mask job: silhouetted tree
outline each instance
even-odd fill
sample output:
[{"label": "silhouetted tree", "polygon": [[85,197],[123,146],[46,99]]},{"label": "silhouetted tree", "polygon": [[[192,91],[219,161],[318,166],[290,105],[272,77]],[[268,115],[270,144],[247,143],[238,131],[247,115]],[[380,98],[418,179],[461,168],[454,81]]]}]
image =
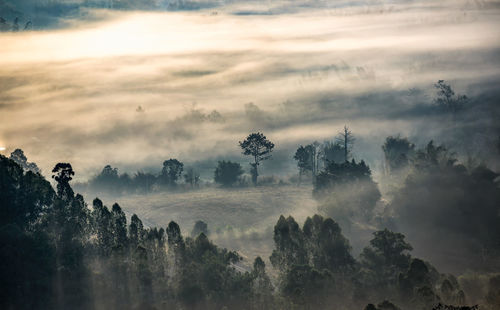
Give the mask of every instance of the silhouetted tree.
[{"label": "silhouetted tree", "polygon": [[345,162],[345,152],[344,143],[343,143],[339,141],[334,141],[336,142],[326,142],[322,144],[321,149],[321,153],[324,166],[328,166],[328,164],[332,162],[339,163]]},{"label": "silhouetted tree", "polygon": [[238,181],[240,177],[243,173],[243,169],[239,163],[228,161],[219,161],[214,173],[214,181],[224,186],[229,187]]},{"label": "silhouetted tree", "polygon": [[75,174],[70,163],[59,163],[53,168],[52,173],[53,173],[52,177],[57,183],[57,190],[58,196],[62,197],[67,199],[74,196],[74,193],[69,184],[69,181],[71,181],[74,174]]},{"label": "silhouetted tree", "polygon": [[14,161],[21,166],[24,170],[28,170],[33,172],[34,173],[41,173],[41,171],[35,163],[26,161],[28,160],[24,153],[21,149],[16,149],[11,153],[10,158],[10,159]]},{"label": "silhouetted tree", "polygon": [[290,216],[286,219],[281,215],[274,228],[274,238],[275,247],[270,258],[273,267],[283,272],[287,271],[294,265],[303,265],[308,263],[308,257],[307,248],[305,247],[303,234],[299,226],[296,222],[293,217]]},{"label": "silhouetted tree", "polygon": [[399,274],[407,270],[409,266],[411,258],[408,252],[412,250],[412,246],[406,242],[403,234],[397,233],[384,229],[385,230],[373,232],[374,237],[370,242],[370,246],[364,248],[360,256],[362,265],[367,271],[366,277],[370,279],[365,279],[365,283],[378,287],[378,289],[391,285],[395,283]]},{"label": "silhouetted tree", "polygon": [[193,167],[187,169],[185,174],[184,175],[184,179],[187,184],[190,184],[191,188],[193,188],[198,185],[200,179],[200,175],[199,174]]},{"label": "silhouetted tree", "polygon": [[178,179],[181,176],[183,169],[184,164],[176,159],[170,159],[163,162],[163,166],[162,171],[160,176],[164,183],[165,184],[169,186],[175,186]]},{"label": "silhouetted tree", "polygon": [[271,153],[275,145],[270,141],[262,133],[258,132],[256,133],[251,133],[244,141],[240,141],[239,144],[243,151],[242,153],[253,157],[254,162],[250,164],[252,168],[251,170],[252,180],[255,186],[257,185],[258,171],[258,167],[261,161],[271,158]]},{"label": "silhouetted tree", "polygon": [[154,175],[150,173],[138,171],[134,176],[132,180],[132,182],[137,190],[144,193],[148,193],[152,191],[154,186],[155,185],[157,181],[157,177]]},{"label": "silhouetted tree", "polygon": [[319,209],[343,224],[345,229],[349,227],[354,218],[369,220],[372,216],[373,209],[381,197],[381,195],[376,183],[372,180],[370,168],[362,161],[358,164],[353,160],[350,162],[346,162],[339,164],[332,162],[317,176],[313,192],[314,196],[320,203]]},{"label": "silhouetted tree", "polygon": [[325,219],[319,215],[314,215],[312,218],[308,217],[304,223],[303,232],[307,248],[309,252],[310,261],[313,266],[319,270],[326,269],[333,273],[349,273],[353,270],[355,263],[355,259],[350,255],[351,248],[347,239],[342,235],[340,227],[335,221],[330,218]]},{"label": "silhouetted tree", "polygon": [[437,90],[437,95],[436,102],[438,106],[455,114],[462,109],[468,100],[467,96],[463,95],[459,95],[455,96],[455,93],[449,84],[447,84],[444,80],[440,80],[434,85]]},{"label": "silhouetted tree", "polygon": [[337,142],[341,144],[343,146],[344,154],[344,161],[347,162],[349,161],[349,157],[351,152],[352,152],[352,148],[355,140],[354,136],[347,126],[345,124],[343,131],[338,134],[337,138]]},{"label": "silhouetted tree", "polygon": [[206,223],[200,220],[199,220],[197,221],[196,221],[192,230],[191,235],[194,239],[195,238],[201,233],[208,235],[208,227]]},{"label": "silhouetted tree", "polygon": [[296,151],[294,158],[297,162],[297,165],[299,169],[299,185],[301,182],[301,178],[304,173],[308,171],[313,171],[314,159],[314,149],[313,145],[309,145],[305,146],[305,147],[301,145]]},{"label": "silhouetted tree", "polygon": [[414,152],[415,145],[406,138],[401,138],[399,135],[395,137],[391,136],[387,137],[384,144],[382,148],[384,152],[386,173],[390,173],[397,170],[408,166],[411,157],[413,156]]}]

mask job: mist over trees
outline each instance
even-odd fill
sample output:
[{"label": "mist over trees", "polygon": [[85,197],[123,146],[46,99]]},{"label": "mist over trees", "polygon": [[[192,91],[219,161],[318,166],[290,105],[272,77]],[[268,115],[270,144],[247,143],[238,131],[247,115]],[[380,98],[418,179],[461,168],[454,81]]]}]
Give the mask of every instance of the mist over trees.
[{"label": "mist over trees", "polygon": [[[305,218],[302,226],[291,216],[280,216],[267,238],[272,239],[269,255],[248,257],[214,243],[235,236],[228,228],[221,238],[220,227],[212,229],[208,220],[196,220],[187,235],[174,220],[164,228],[145,225],[138,215],[129,213],[115,202],[110,209],[97,197],[89,207],[82,195],[75,193],[71,184],[76,172],[70,163],[57,163],[52,170],[55,191],[35,163],[29,162],[22,149],[16,149],[8,158],[0,156],[0,222],[1,260],[6,263],[0,269],[0,308],[31,309],[282,309],[456,309],[457,305],[473,305],[470,300],[481,301],[481,307],[464,308],[493,310],[500,306],[500,282],[498,278],[500,250],[500,198],[499,173],[484,163],[469,157],[466,161],[447,146],[430,140],[420,147],[409,138],[398,134],[387,136],[379,148],[383,173],[377,176],[357,151],[352,130],[346,125],[333,140],[300,145],[288,157],[296,161],[298,186],[309,186],[319,213]],[[171,157],[155,173],[138,171],[134,174],[119,173],[118,168],[108,165],[81,187],[89,191],[120,195],[132,193],[147,194],[164,190],[169,194],[184,190],[193,192],[217,184],[225,193],[236,192],[246,185],[244,170],[239,162],[220,160],[212,167],[213,179],[203,184],[198,168]],[[244,155],[250,157],[250,173],[253,185],[267,186],[265,177],[258,180],[259,174],[268,172],[261,163],[270,158],[276,145],[258,131],[237,144]],[[455,95],[450,85],[438,80],[436,102],[456,117],[469,101],[464,95]],[[473,275],[441,273],[435,266],[449,261],[455,270],[470,269]],[[353,243],[359,247],[358,231],[373,234],[354,252]],[[280,182],[281,186],[297,187],[295,182]],[[265,238],[255,232],[250,239]]]}]

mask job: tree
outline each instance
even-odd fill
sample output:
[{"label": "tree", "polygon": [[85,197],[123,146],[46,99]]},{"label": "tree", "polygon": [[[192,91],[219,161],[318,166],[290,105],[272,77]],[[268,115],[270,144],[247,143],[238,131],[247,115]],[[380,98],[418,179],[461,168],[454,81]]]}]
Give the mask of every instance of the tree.
[{"label": "tree", "polygon": [[308,263],[308,256],[307,249],[304,244],[304,237],[302,231],[294,218],[290,216],[286,219],[281,215],[274,228],[274,238],[275,247],[270,258],[273,267],[283,272],[285,272],[290,269],[293,265],[303,265]]},{"label": "tree", "polygon": [[152,191],[153,187],[156,183],[157,181],[157,177],[151,173],[139,171],[133,176],[132,183],[133,183],[135,188],[141,192],[148,193]]},{"label": "tree", "polygon": [[191,235],[194,238],[196,238],[199,234],[204,233],[202,234],[208,235],[208,227],[206,223],[203,221],[199,220],[195,222]]},{"label": "tree", "polygon": [[191,188],[193,188],[198,185],[200,179],[200,175],[199,174],[194,168],[190,167],[190,169],[189,167],[184,175],[184,179],[187,184],[190,184]]},{"label": "tree", "polygon": [[176,159],[170,159],[163,162],[163,166],[162,170],[161,177],[164,183],[169,186],[175,186],[178,179],[181,176],[183,169],[184,164]]},{"label": "tree", "polygon": [[24,170],[28,170],[39,174],[41,173],[41,171],[36,164],[37,163],[29,162],[28,163],[27,158],[24,153],[22,149],[17,149],[11,153],[10,158],[10,159],[14,161],[21,166]]},{"label": "tree", "polygon": [[345,152],[344,143],[338,142],[340,141],[336,141],[334,142],[326,142],[322,144],[321,151],[322,159],[325,167],[326,166],[331,162],[340,163],[341,163],[345,161]]},{"label": "tree", "polygon": [[406,138],[401,138],[399,135],[395,137],[391,136],[387,137],[383,146],[382,145],[382,149],[384,153],[386,173],[390,173],[406,167],[408,166],[410,159],[414,153],[415,145]]},{"label": "tree", "polygon": [[333,219],[329,218],[324,219],[321,215],[314,215],[312,218],[308,217],[304,223],[303,232],[312,265],[319,270],[328,269],[332,274],[344,273],[348,273],[353,270],[355,260],[350,253],[351,249],[349,242],[342,234],[340,227]]},{"label": "tree", "polygon": [[370,168],[362,161],[358,163],[354,160],[350,162],[346,162],[339,164],[332,162],[317,176],[313,191],[314,197],[320,202],[319,209],[327,215],[333,218],[340,222],[344,229],[348,229],[355,219],[367,221],[371,219],[376,204],[381,197],[377,184],[372,180]]},{"label": "tree", "polygon": [[222,160],[224,161],[219,161],[217,166],[214,172],[214,181],[222,185],[222,186],[229,187],[238,181],[240,177],[244,172],[240,164],[238,163]]},{"label": "tree", "polygon": [[336,140],[339,143],[343,146],[344,154],[344,161],[348,163],[350,152],[351,154],[352,149],[355,139],[352,133],[346,125],[345,124],[343,131],[339,133]]},{"label": "tree", "polygon": [[251,170],[252,180],[255,186],[257,185],[258,171],[258,167],[261,161],[271,158],[271,153],[275,145],[270,141],[262,133],[258,132],[256,133],[251,133],[244,141],[240,141],[239,144],[243,151],[242,153],[245,155],[252,156],[254,160],[254,162],[250,164],[252,169]]},{"label": "tree", "polygon": [[301,182],[301,178],[304,173],[308,171],[313,171],[314,163],[314,149],[313,145],[309,145],[305,146],[305,147],[301,145],[296,151],[294,158],[297,162],[297,165],[299,169],[299,185]]},{"label": "tree", "polygon": [[69,180],[70,182],[75,173],[72,168],[71,163],[59,163],[53,168],[52,173],[53,173],[52,177],[57,183],[57,192],[59,197],[69,198],[74,196],[74,193],[69,184]]},{"label": "tree", "polygon": [[370,247],[365,247],[360,255],[362,264],[371,274],[369,283],[373,281],[373,285],[380,286],[384,286],[395,282],[398,274],[407,270],[410,264],[411,256],[407,252],[413,249],[411,245],[405,241],[405,237],[402,233],[397,233],[384,229],[385,230],[373,232],[374,237],[370,242]]},{"label": "tree", "polygon": [[439,80],[434,86],[437,90],[437,97],[435,101],[438,106],[455,114],[461,110],[467,102],[468,100],[467,96],[463,95],[455,95],[455,93],[449,84],[448,84],[443,80]]}]

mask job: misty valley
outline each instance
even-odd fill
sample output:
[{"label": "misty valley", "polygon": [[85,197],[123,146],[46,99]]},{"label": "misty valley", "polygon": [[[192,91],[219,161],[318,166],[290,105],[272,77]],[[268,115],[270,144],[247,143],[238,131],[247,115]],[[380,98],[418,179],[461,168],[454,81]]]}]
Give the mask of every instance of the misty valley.
[{"label": "misty valley", "polygon": [[496,0],[475,1],[385,0],[339,1],[183,0],[0,0],[0,309],[41,309],[220,310],[224,309],[443,310],[500,310],[500,2]]}]

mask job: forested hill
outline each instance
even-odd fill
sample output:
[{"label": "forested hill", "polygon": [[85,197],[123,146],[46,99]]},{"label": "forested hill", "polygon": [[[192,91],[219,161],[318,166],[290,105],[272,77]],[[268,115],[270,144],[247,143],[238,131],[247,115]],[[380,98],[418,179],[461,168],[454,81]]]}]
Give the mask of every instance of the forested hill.
[{"label": "forested hill", "polygon": [[[263,259],[256,257],[250,270],[237,266],[242,258],[237,252],[218,247],[206,237],[206,226],[200,224],[192,237],[183,237],[179,225],[171,221],[166,228],[145,227],[135,214],[128,220],[118,203],[108,209],[97,197],[89,207],[81,195],[74,193],[70,185],[74,172],[69,163],[58,163],[53,170],[53,178],[57,185],[56,190],[39,174],[23,168],[8,158],[0,155],[0,237],[2,266],[0,270],[1,291],[0,308],[5,309],[295,309],[329,309],[338,307],[342,309],[398,309],[395,304],[406,309],[443,309],[443,304],[466,304],[467,297],[454,275],[441,274],[429,263],[411,255],[412,246],[406,241],[404,235],[387,230],[377,231],[358,259],[352,257],[350,245],[335,220],[317,215],[307,218],[302,227],[291,217],[280,217],[274,228],[274,247],[267,270]],[[498,300],[498,279],[491,278],[488,302],[494,310]],[[269,277],[269,267],[276,276]]]}]

